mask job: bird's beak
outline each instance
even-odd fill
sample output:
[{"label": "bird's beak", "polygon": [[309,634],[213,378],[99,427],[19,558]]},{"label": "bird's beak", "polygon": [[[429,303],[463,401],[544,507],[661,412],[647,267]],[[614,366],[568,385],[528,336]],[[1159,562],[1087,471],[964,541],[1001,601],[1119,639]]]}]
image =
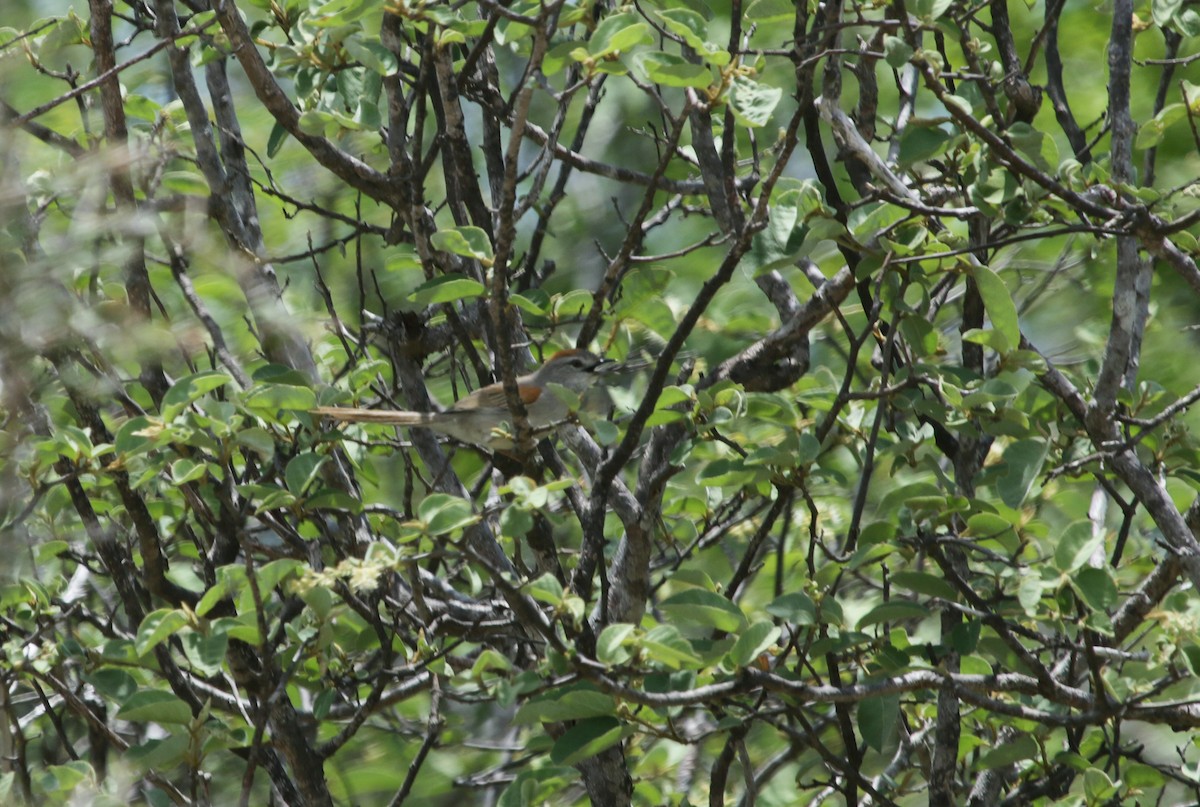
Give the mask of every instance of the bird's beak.
[{"label": "bird's beak", "polygon": [[593,368],[593,372],[599,375],[605,375],[619,371],[624,368],[624,363],[609,359],[602,359],[600,363]]}]

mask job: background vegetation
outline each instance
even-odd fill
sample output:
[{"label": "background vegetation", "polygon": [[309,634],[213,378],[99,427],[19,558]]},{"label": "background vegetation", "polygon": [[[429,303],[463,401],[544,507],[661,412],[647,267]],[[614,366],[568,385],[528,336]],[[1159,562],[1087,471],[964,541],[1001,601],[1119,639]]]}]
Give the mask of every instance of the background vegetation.
[{"label": "background vegetation", "polygon": [[[0,44],[0,539],[8,563],[0,598],[0,802],[198,804],[1162,804],[1200,801],[1198,447],[1187,425],[1196,400],[1198,91],[1192,83],[1200,13],[1190,0],[1014,3],[955,0],[408,3],[404,0],[82,0],[74,6],[7,0]],[[605,399],[538,444],[514,421],[519,447],[505,456],[382,427],[331,427],[306,412],[319,403],[426,409],[497,378],[507,382],[557,348],[583,346],[628,363]]]}]

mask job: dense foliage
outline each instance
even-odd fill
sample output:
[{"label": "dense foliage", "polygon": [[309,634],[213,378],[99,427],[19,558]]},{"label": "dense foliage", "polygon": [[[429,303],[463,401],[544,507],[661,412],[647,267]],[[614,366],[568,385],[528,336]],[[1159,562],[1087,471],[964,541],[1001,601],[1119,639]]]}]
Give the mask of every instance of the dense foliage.
[{"label": "dense foliage", "polygon": [[[1082,2],[683,0],[437,3],[363,0],[82,0],[73,8],[7,0],[0,57],[0,543],[10,563],[0,594],[0,802],[9,803],[290,804],[1133,804],[1200,800],[1198,444],[1188,427],[1195,387],[1200,87],[1185,79],[1199,52],[1200,12],[1181,0]],[[494,455],[417,430],[334,425],[309,413],[317,404],[430,409],[577,345],[625,362],[606,394],[569,401],[578,414],[550,436],[531,434],[519,410],[509,425],[517,448]]]}]

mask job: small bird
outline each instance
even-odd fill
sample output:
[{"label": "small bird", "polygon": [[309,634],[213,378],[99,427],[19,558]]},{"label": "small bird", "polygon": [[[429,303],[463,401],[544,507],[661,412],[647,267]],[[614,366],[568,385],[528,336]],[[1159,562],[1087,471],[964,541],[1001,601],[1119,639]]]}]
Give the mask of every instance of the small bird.
[{"label": "small bird", "polygon": [[[514,437],[500,430],[501,425],[513,421],[503,383],[494,383],[475,390],[444,411],[427,412],[331,407],[317,407],[310,412],[342,421],[429,428],[461,441],[499,450],[511,449],[514,445]],[[534,433],[543,432],[563,422],[569,414],[568,405],[549,387],[559,385],[576,393],[584,393],[604,374],[618,368],[619,364],[585,350],[571,349],[557,352],[535,371],[515,379],[519,395],[526,408],[528,424]]]}]

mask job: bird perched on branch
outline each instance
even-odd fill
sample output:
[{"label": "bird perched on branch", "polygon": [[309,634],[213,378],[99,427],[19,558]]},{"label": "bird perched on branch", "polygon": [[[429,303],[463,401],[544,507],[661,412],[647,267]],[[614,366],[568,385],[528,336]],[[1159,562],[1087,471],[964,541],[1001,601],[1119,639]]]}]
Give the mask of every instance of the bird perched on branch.
[{"label": "bird perched on branch", "polygon": [[[316,407],[311,413],[346,422],[370,423],[429,428],[461,441],[499,450],[511,449],[515,438],[499,427],[513,421],[503,383],[494,383],[475,390],[444,411],[428,412],[332,407]],[[535,435],[562,423],[570,413],[568,405],[552,388],[555,384],[575,393],[585,393],[602,375],[620,367],[617,363],[584,350],[573,349],[556,352],[538,370],[516,378],[518,394],[526,409],[528,424]]]}]

